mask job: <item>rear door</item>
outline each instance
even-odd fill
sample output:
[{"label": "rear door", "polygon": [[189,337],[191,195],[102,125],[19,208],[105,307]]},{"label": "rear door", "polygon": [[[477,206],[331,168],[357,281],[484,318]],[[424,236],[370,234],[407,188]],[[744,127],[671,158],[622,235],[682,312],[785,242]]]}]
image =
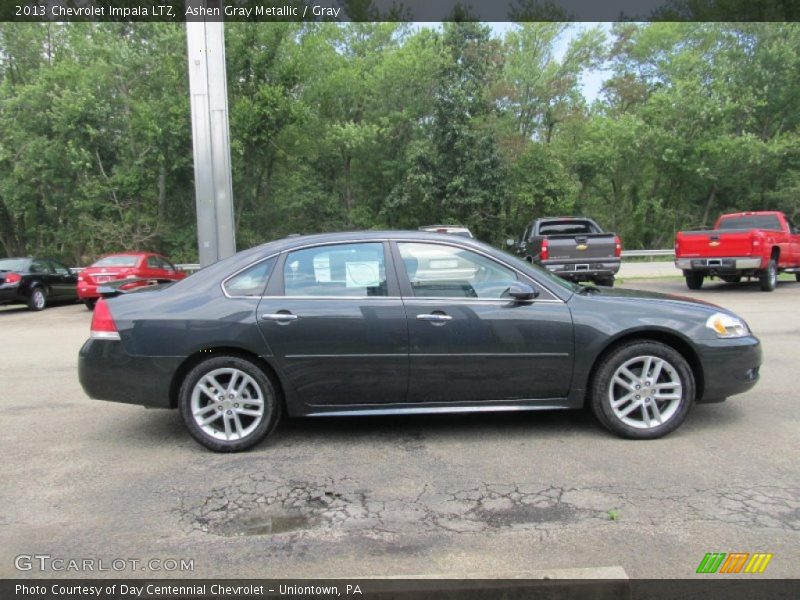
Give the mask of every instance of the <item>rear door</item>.
[{"label": "rear door", "polygon": [[391,263],[387,262],[388,250],[384,241],[316,245],[282,254],[257,310],[259,326],[272,353],[276,358],[293,393],[308,406],[325,409],[404,402],[408,381],[408,334],[405,315]]},{"label": "rear door", "polygon": [[457,403],[482,401],[562,398],[568,395],[571,382],[574,348],[571,313],[565,304],[539,285],[540,296],[533,301],[515,302],[506,294],[510,285],[519,280],[535,285],[512,268],[474,250],[447,243],[396,242],[394,253],[408,319],[410,357],[409,402]]},{"label": "rear door", "polygon": [[57,294],[60,299],[75,299],[77,296],[77,276],[67,267],[58,261],[50,260],[49,262],[54,274],[52,288],[58,290]]}]

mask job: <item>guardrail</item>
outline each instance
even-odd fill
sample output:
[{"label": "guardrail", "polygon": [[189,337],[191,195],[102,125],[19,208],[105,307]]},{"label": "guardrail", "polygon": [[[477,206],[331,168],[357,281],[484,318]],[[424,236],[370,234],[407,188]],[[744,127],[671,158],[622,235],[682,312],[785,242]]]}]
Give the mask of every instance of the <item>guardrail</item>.
[{"label": "guardrail", "polygon": [[657,249],[653,250],[622,250],[622,258],[631,257],[643,257],[674,256],[674,250],[670,249]]}]

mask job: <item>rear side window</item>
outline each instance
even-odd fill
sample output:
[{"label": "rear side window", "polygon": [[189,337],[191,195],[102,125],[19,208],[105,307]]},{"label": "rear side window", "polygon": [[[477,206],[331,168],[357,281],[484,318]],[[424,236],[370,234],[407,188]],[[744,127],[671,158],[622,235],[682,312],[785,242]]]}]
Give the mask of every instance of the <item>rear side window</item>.
[{"label": "rear side window", "polygon": [[292,252],[286,258],[284,269],[285,295],[319,297],[343,296],[358,297],[388,295],[383,243],[371,243],[342,244],[313,247]]},{"label": "rear side window", "polygon": [[262,296],[268,280],[276,261],[276,257],[272,257],[257,264],[235,275],[224,282],[223,286],[227,294],[231,296],[246,297],[258,297]]},{"label": "rear side window", "polygon": [[782,230],[780,222],[777,216],[773,215],[748,215],[744,216],[729,217],[722,220],[719,225],[719,229],[734,229],[747,230],[751,229]]}]

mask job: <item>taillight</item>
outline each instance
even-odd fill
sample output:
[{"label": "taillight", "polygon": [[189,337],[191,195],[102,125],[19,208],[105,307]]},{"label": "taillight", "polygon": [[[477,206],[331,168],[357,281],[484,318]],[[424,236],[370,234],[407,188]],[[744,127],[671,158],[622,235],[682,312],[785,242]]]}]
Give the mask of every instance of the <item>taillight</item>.
[{"label": "taillight", "polygon": [[549,257],[549,244],[547,239],[543,239],[541,244],[540,259],[541,260],[547,260]]},{"label": "taillight", "polygon": [[97,302],[94,309],[91,326],[90,337],[94,339],[113,340],[119,340],[121,339],[107,303],[102,297]]},{"label": "taillight", "polygon": [[5,283],[8,284],[15,284],[20,282],[22,278],[20,274],[11,272],[5,275]]},{"label": "taillight", "polygon": [[615,240],[615,252],[614,256],[616,257],[620,257],[621,255],[622,249],[620,237],[615,235],[614,242]]}]

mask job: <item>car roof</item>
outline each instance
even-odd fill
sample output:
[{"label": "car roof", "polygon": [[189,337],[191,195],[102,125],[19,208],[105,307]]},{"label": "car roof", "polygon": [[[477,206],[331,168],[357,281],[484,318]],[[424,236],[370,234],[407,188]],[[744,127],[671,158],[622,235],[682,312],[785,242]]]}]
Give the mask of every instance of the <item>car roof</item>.
[{"label": "car roof", "polygon": [[481,243],[475,240],[451,234],[428,231],[414,230],[365,230],[363,231],[351,231],[294,236],[268,242],[257,247],[262,250],[269,250],[275,252],[280,252],[284,250],[307,245],[314,245],[328,243],[356,242],[411,239],[423,241],[441,242],[447,240],[477,247],[482,247]]}]

